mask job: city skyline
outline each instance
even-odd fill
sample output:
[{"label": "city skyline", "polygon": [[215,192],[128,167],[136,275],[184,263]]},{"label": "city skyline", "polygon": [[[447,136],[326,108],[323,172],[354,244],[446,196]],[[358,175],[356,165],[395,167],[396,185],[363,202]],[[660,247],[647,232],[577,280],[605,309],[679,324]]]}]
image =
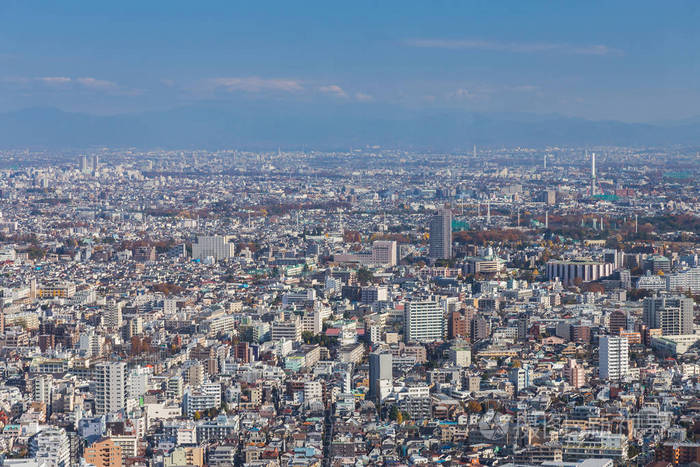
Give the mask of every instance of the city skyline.
[{"label": "city skyline", "polygon": [[311,2],[55,2],[6,0],[0,8],[0,467],[346,467],[350,466],[659,467],[700,465],[700,113],[700,27],[700,4],[688,2],[407,1]]}]

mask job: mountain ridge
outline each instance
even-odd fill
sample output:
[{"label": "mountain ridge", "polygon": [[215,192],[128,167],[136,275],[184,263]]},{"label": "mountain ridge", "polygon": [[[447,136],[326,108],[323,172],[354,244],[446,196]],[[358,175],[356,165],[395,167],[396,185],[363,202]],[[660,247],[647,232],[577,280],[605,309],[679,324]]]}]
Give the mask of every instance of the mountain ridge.
[{"label": "mountain ridge", "polygon": [[487,113],[448,109],[424,111],[366,105],[339,105],[311,111],[301,103],[282,105],[244,103],[239,105],[185,106],[164,110],[103,116],[77,112],[69,112],[50,107],[36,107],[0,113],[0,147],[82,148],[96,146],[155,148],[227,148],[272,149],[280,146],[289,148],[344,149],[369,145],[418,150],[467,151],[472,145],[489,146],[602,145],[640,146],[700,144],[700,117],[665,124],[627,123],[607,120],[600,121],[557,115],[545,115],[525,113]]}]

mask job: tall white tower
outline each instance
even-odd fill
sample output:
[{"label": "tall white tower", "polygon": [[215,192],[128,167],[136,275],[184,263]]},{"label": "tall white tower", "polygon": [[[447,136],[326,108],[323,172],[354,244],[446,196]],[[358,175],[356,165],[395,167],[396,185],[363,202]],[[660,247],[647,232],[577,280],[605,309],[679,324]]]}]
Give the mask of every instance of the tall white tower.
[{"label": "tall white tower", "polygon": [[95,366],[95,412],[100,415],[118,411],[126,407],[126,362],[101,362]]},{"label": "tall white tower", "polygon": [[593,196],[596,194],[595,192],[596,186],[595,188],[596,182],[596,160],[595,153],[592,153],[591,158],[591,196]]},{"label": "tall white tower", "polygon": [[605,379],[618,380],[625,377],[629,368],[629,348],[628,339],[624,337],[603,336],[600,338],[599,355],[599,375],[600,379]]}]

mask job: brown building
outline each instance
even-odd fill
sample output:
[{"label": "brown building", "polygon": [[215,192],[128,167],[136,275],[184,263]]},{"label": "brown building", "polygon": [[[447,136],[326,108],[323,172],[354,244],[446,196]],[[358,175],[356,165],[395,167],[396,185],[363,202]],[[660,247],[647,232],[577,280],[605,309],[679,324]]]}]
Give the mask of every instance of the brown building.
[{"label": "brown building", "polygon": [[470,329],[471,341],[474,342],[485,339],[490,335],[490,326],[487,320],[482,317],[477,315],[470,322]]},{"label": "brown building", "polygon": [[465,314],[460,311],[453,311],[449,314],[448,323],[448,338],[453,339],[460,337],[464,338],[468,340],[470,337],[470,330],[469,321],[465,315]]},{"label": "brown building", "polygon": [[625,312],[620,310],[615,310],[610,314],[609,327],[610,333],[613,335],[619,335],[621,330],[627,330],[627,316]]},{"label": "brown building", "polygon": [[673,465],[688,464],[700,462],[700,443],[684,442],[681,443],[667,442],[657,448],[656,455],[657,461],[663,461],[672,463]]},{"label": "brown building", "polygon": [[53,349],[55,346],[55,336],[52,334],[43,334],[38,336],[38,344],[42,352],[46,352],[49,349]]},{"label": "brown building", "polygon": [[121,467],[122,463],[122,448],[116,445],[113,440],[107,438],[103,438],[93,443],[90,447],[85,449],[84,454],[85,461],[98,467]]},{"label": "brown building", "polygon": [[570,340],[575,342],[586,343],[590,343],[591,339],[591,331],[589,326],[583,325],[571,325],[571,331]]},{"label": "brown building", "polygon": [[240,361],[244,363],[249,363],[250,358],[249,357],[249,344],[246,342],[241,342],[234,346],[234,353],[235,359]]},{"label": "brown building", "polygon": [[156,260],[156,248],[147,246],[141,246],[133,249],[133,259],[136,261],[146,262],[147,261],[151,261],[151,262]]}]

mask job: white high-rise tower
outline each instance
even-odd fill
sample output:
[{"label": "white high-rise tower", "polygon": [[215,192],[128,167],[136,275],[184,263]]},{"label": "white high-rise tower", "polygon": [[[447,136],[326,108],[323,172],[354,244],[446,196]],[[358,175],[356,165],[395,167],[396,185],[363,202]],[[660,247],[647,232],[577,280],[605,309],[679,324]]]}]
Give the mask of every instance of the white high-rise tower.
[{"label": "white high-rise tower", "polygon": [[629,367],[629,348],[628,339],[625,337],[600,336],[599,357],[599,375],[600,379],[618,380],[623,378],[627,375]]},{"label": "white high-rise tower", "polygon": [[95,411],[98,415],[110,413],[118,411],[126,407],[126,362],[101,362],[95,366]]},{"label": "white high-rise tower", "polygon": [[596,184],[596,158],[595,153],[592,153],[591,158],[591,196],[595,196]]}]

